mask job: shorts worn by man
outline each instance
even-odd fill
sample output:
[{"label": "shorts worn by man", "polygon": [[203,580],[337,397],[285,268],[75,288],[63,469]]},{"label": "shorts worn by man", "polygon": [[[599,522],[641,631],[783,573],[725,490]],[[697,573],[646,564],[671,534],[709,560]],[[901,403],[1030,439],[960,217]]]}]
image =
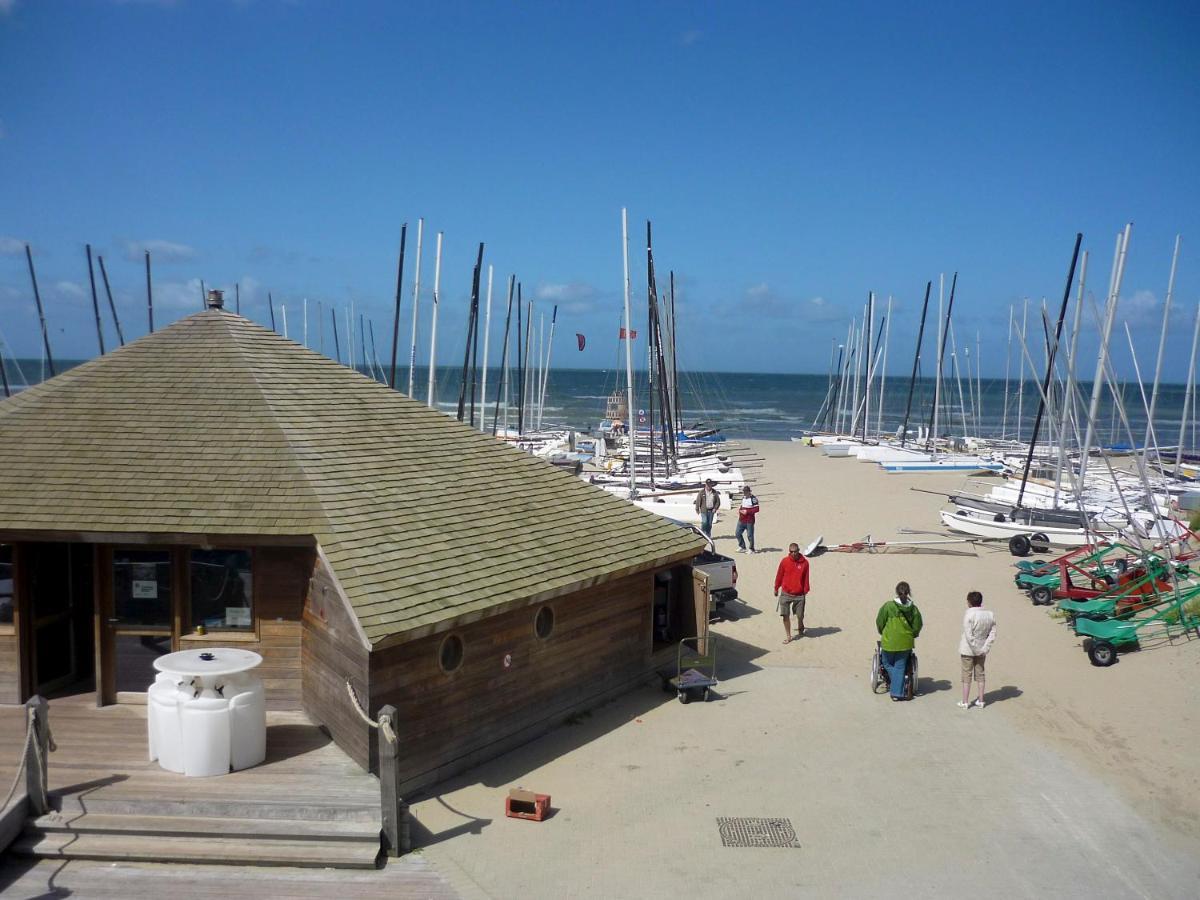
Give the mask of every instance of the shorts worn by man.
[{"label": "shorts worn by man", "polygon": [[795,637],[798,638],[804,634],[804,615],[807,595],[810,589],[808,560],[802,555],[797,544],[792,542],[789,546],[788,555],[780,561],[777,571],[774,588],[775,595],[778,599],[777,610],[782,618],[786,637],[784,643],[790,643],[793,639],[789,617],[794,614],[797,618],[797,631]]}]

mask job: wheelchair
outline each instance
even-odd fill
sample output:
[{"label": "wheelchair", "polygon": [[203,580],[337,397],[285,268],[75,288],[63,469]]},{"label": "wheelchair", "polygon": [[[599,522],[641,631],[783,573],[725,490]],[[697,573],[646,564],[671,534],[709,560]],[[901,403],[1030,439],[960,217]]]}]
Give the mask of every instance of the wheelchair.
[{"label": "wheelchair", "polygon": [[[871,664],[871,687],[873,693],[878,694],[881,687],[886,691],[890,691],[890,680],[886,669],[882,663],[882,654],[881,643],[877,641]],[[902,695],[907,700],[911,700],[917,692],[918,676],[918,662],[915,650],[909,656],[906,667]]]}]

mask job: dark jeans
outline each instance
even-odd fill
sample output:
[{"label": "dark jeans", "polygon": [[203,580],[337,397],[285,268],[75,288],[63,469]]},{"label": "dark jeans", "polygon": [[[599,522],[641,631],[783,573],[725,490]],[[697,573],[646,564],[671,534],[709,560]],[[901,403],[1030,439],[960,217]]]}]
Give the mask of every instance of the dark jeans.
[{"label": "dark jeans", "polygon": [[700,527],[703,532],[711,538],[713,519],[715,514],[715,510],[703,510],[701,513],[701,523]]}]

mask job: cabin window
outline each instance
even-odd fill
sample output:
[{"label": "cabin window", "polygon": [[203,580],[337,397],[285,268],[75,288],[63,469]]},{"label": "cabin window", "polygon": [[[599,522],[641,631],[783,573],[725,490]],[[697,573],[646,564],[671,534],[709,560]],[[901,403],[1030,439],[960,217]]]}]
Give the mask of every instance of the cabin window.
[{"label": "cabin window", "polygon": [[458,635],[450,634],[442,641],[439,653],[439,662],[443,671],[449,673],[458,669],[462,665],[464,654],[464,647],[462,639]]},{"label": "cabin window", "polygon": [[253,629],[253,606],[252,553],[248,550],[226,549],[190,550],[189,565],[190,609],[190,626],[193,630],[202,625],[206,631],[249,631]]},{"label": "cabin window", "polygon": [[113,598],[115,615],[122,625],[158,629],[170,629],[173,604],[172,558],[170,551],[146,550],[118,550],[113,552]]},{"label": "cabin window", "polygon": [[549,638],[553,631],[555,622],[554,611],[550,606],[542,606],[536,614],[534,624],[536,637],[544,640]]},{"label": "cabin window", "polygon": [[13,549],[12,545],[0,544],[0,625],[11,625],[14,621],[14,609],[15,599],[14,586]]}]

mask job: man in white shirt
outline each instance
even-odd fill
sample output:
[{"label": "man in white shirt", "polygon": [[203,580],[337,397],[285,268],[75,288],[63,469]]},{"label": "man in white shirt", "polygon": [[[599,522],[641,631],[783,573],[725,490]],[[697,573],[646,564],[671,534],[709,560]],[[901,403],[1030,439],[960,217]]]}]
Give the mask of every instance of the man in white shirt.
[{"label": "man in white shirt", "polygon": [[972,676],[977,685],[977,697],[973,705],[978,708],[984,708],[985,682],[985,660],[996,636],[995,615],[990,611],[982,608],[983,596],[979,591],[970,591],[967,596],[967,609],[964,617],[959,648],[962,677],[962,700],[956,705],[966,710],[970,705],[969,698]]}]

